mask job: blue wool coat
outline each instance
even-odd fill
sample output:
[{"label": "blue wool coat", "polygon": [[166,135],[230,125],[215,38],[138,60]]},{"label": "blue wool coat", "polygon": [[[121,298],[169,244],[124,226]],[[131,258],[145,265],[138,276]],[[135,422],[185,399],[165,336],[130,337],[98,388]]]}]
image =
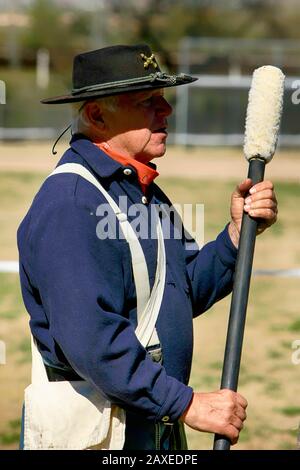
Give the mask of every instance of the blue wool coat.
[{"label": "blue wool coat", "polygon": [[[157,323],[157,330],[163,351],[163,365],[153,362],[135,336],[136,316],[136,300],[130,253],[127,241],[120,239],[101,239],[96,235],[99,225],[98,205],[107,202],[96,188],[78,175],[60,174],[46,179],[18,230],[18,243],[20,258],[20,275],[23,299],[30,316],[30,327],[45,361],[49,364],[73,369],[82,377],[101,389],[112,402],[120,405],[126,410],[139,413],[150,421],[176,421],[185,410],[192,396],[192,389],[188,386],[193,348],[193,319],[231,291],[236,254],[236,250],[229,237],[227,228],[212,242],[207,244],[200,250],[185,250],[185,239],[172,238],[165,241],[167,268],[165,291]],[[72,138],[70,147],[58,163],[80,163],[93,173],[118,204],[120,196],[128,196],[128,205],[141,202],[143,196],[135,170],[124,172],[124,166],[109,157],[81,134]],[[155,278],[157,239],[146,238],[140,240],[146,259],[151,287]],[[156,184],[152,183],[147,194],[148,203],[144,206],[149,213],[152,204],[172,204]]]}]

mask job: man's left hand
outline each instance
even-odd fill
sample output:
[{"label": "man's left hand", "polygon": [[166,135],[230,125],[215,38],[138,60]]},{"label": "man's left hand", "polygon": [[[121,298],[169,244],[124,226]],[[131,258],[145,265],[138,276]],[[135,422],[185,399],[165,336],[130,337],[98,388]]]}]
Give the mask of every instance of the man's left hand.
[{"label": "man's left hand", "polygon": [[276,222],[278,210],[277,205],[277,200],[275,195],[273,183],[267,180],[253,185],[252,181],[248,178],[237,186],[231,197],[231,206],[230,210],[231,214],[231,221],[229,227],[229,233],[233,243],[238,246],[240,232],[242,220],[243,212],[247,212],[251,217],[259,219],[258,220],[257,234],[259,234]]}]

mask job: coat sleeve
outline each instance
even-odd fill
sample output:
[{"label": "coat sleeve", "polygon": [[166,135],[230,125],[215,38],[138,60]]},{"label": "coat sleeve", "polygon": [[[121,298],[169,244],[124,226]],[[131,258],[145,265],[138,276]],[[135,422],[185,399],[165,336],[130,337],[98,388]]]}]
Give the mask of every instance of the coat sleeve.
[{"label": "coat sleeve", "polygon": [[234,272],[237,250],[230,239],[228,231],[228,225],[224,230],[219,234],[215,241],[209,242],[200,249],[192,249],[195,245],[195,241],[190,239],[185,239],[187,271],[190,285],[194,316],[197,316],[211,307],[214,303],[223,298],[231,292],[233,284]]},{"label": "coat sleeve", "polygon": [[32,221],[31,234],[28,240],[29,246],[34,252],[33,270],[42,304],[49,323],[50,333],[70,364],[78,374],[98,387],[110,400],[126,409],[142,413],[149,419],[158,421],[167,414],[171,421],[178,419],[186,408],[192,397],[192,389],[167,374],[162,366],[151,361],[148,355],[136,337],[133,325],[126,316],[126,285],[131,279],[131,260],[127,242],[118,240],[100,240],[95,233],[98,220],[87,207],[81,207],[71,198],[55,199],[45,207],[37,220]]}]

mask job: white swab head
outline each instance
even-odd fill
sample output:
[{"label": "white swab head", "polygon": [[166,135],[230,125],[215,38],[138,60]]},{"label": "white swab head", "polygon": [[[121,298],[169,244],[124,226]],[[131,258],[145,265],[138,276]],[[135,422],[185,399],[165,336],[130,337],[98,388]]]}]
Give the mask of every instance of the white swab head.
[{"label": "white swab head", "polygon": [[268,162],[271,160],[275,151],[277,142],[283,105],[284,81],[284,75],[279,68],[272,66],[262,66],[254,71],[251,86],[249,94],[246,121],[244,147],[244,153],[247,160],[258,156]]}]

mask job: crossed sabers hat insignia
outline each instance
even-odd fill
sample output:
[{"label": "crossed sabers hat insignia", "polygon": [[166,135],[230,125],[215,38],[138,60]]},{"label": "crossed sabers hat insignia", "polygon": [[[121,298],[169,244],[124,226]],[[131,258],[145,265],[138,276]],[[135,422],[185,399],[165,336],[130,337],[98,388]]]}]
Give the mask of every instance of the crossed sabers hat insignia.
[{"label": "crossed sabers hat insignia", "polygon": [[158,66],[158,65],[155,58],[154,54],[153,54],[149,57],[148,58],[145,54],[141,53],[140,55],[142,59],[144,62],[144,68],[146,69],[150,66],[148,65],[153,65],[154,68],[157,68]]}]

